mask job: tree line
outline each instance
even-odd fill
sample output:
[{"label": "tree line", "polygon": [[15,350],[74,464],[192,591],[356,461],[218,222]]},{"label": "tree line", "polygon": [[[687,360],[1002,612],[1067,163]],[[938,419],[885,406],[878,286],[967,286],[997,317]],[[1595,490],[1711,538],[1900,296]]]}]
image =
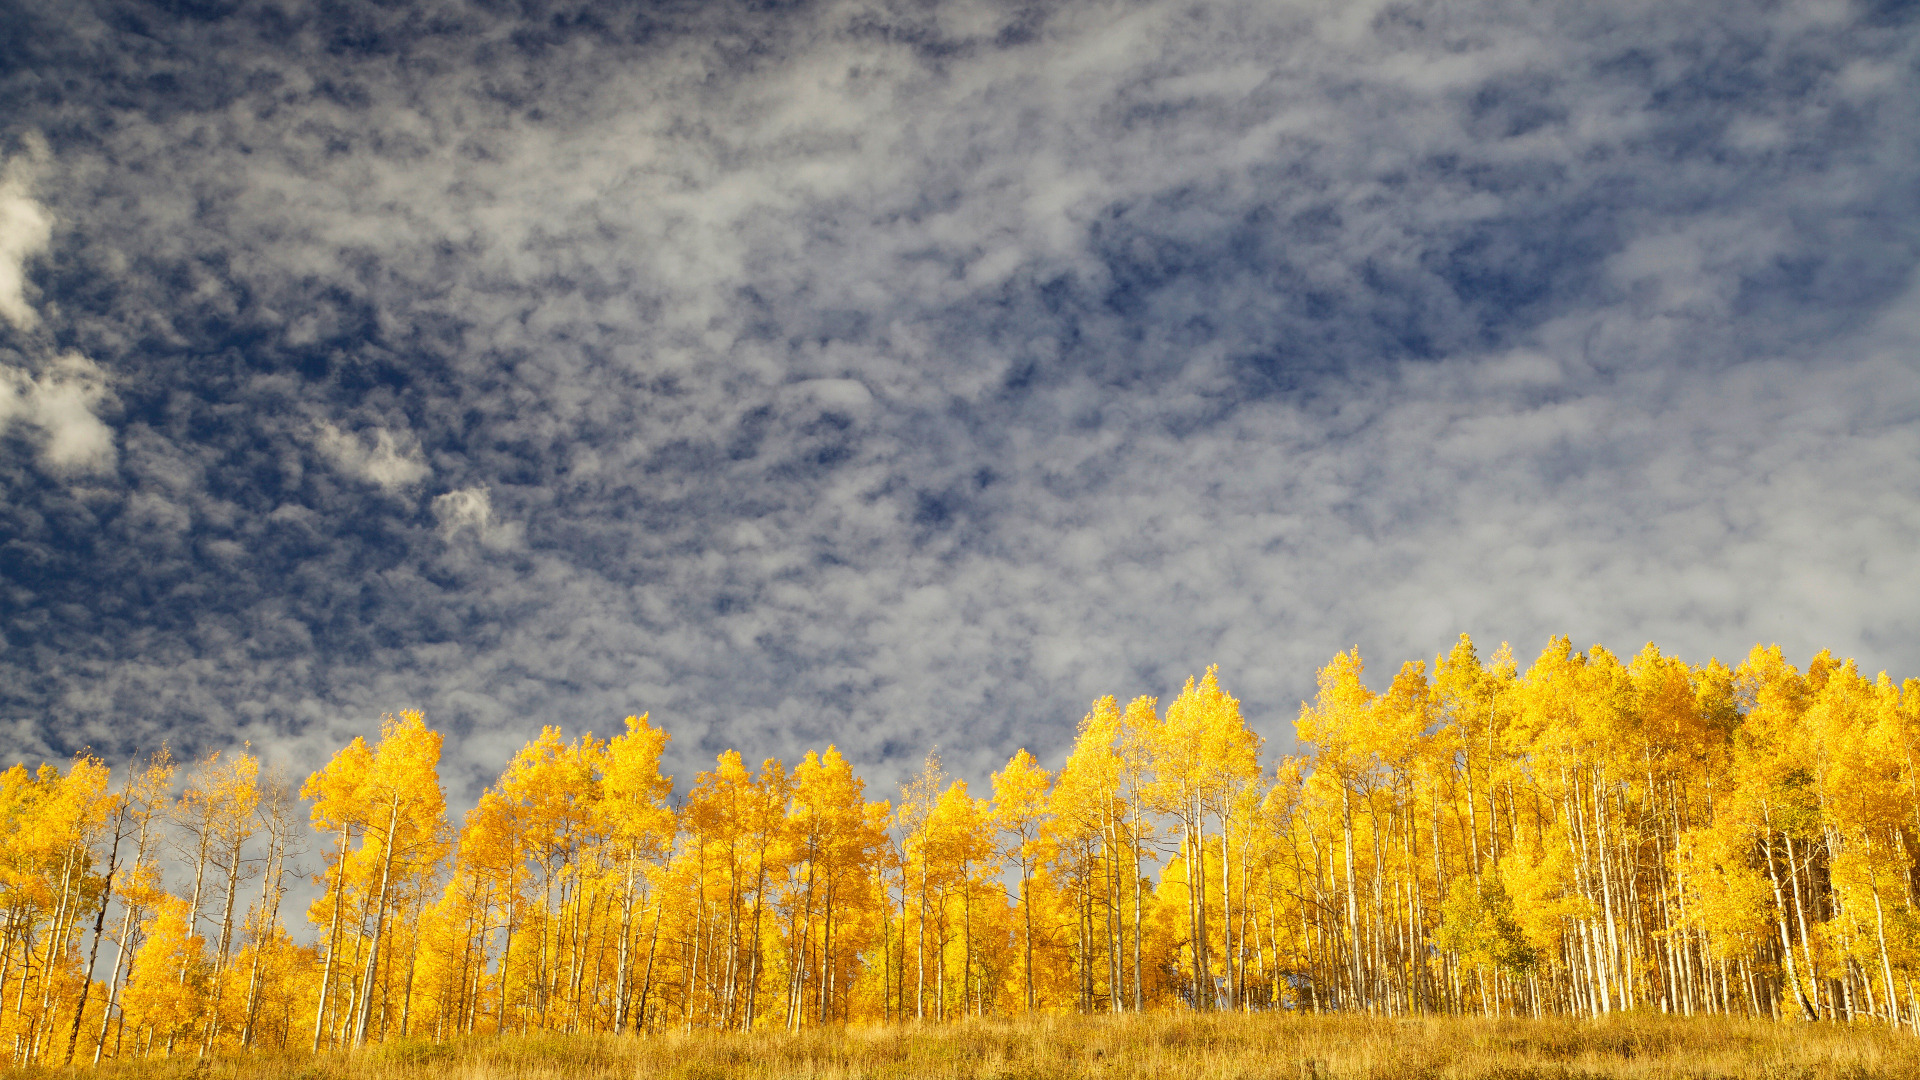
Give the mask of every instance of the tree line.
[{"label": "tree line", "polygon": [[[1738,666],[1688,664],[1649,645],[1628,661],[1556,638],[1523,673],[1506,646],[1484,661],[1465,635],[1445,656],[1404,664],[1381,691],[1367,687],[1358,649],[1334,656],[1296,722],[1299,751],[1262,768],[1262,745],[1211,668],[1172,698],[1097,699],[1056,771],[1018,750],[979,798],[933,756],[892,798],[876,798],[832,745],[792,765],[724,752],[679,795],[660,765],[669,735],[640,714],[607,739],[543,728],[460,822],[450,821],[438,769],[442,739],[416,710],[389,715],[299,784],[243,749],[179,766],[166,750],[118,771],[93,756],[0,773],[0,1039],[17,1065],[271,1048],[325,1050],[384,1040],[532,1031],[658,1031],[955,1019],[1036,1011],[1288,1009],[1386,1014],[1593,1015],[1636,1009],[1920,1026],[1920,682],[1872,678],[1823,651],[1800,671],[1775,648],[1756,647]],[[296,937],[281,903],[299,873],[319,889]]]}]

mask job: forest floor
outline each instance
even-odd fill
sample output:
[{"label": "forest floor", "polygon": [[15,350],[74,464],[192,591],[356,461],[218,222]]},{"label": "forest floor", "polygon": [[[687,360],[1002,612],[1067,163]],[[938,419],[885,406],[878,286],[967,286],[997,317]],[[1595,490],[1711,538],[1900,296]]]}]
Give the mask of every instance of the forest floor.
[{"label": "forest floor", "polygon": [[[1339,1016],[1150,1014],[1145,1016],[1063,1017],[918,1026],[828,1028],[801,1033],[673,1034],[642,1038],[597,1035],[477,1037],[448,1043],[392,1042],[362,1052],[279,1057],[264,1055],[199,1063],[192,1058],[106,1063],[96,1074],[103,1080],[590,1080],[663,1077],[673,1080],[776,1080],[780,1078],[922,1080],[1203,1080],[1496,1080],[1707,1080],[1813,1080],[1817,1078],[1920,1078],[1920,1038],[1865,1024],[1849,1026],[1636,1015],[1600,1020],[1383,1019]],[[13,1070],[11,1076],[83,1075],[91,1070]]]}]

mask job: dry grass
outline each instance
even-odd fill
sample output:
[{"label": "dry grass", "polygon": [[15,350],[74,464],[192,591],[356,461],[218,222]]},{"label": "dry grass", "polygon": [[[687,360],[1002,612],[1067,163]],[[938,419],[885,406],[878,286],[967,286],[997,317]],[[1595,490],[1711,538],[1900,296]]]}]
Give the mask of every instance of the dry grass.
[{"label": "dry grass", "polygon": [[668,1035],[645,1039],[604,1036],[534,1036],[388,1044],[362,1053],[279,1058],[263,1056],[203,1063],[188,1059],[110,1064],[98,1073],[102,1080],[591,1080],[659,1077],[674,1080],[774,1080],[778,1078],[940,1080],[1047,1080],[1077,1076],[1107,1080],[1319,1080],[1422,1078],[1426,1080],[1635,1080],[1661,1078],[1768,1080],[1886,1077],[1920,1079],[1920,1040],[1880,1028],[1634,1016],[1600,1021],[1435,1019],[1398,1021],[1367,1018],[1187,1014],[972,1022],[946,1026],[829,1028],[792,1037],[781,1033]]}]

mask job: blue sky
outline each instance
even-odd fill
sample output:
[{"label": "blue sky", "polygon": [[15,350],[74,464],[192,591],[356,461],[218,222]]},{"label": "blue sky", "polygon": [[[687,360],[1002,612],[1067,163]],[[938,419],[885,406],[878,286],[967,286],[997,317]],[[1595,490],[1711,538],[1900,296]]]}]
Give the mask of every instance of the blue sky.
[{"label": "blue sky", "polygon": [[1901,2],[1071,3],[120,3],[0,3],[0,747],[9,758],[238,744],[309,769],[388,710],[417,706],[450,735],[446,778],[462,803],[543,723],[607,732],[639,710],[671,729],[682,781],[727,746],[756,758],[837,743],[883,793],[933,745],[976,783],[1021,745],[1055,760],[1095,695],[1170,694],[1210,662],[1279,750],[1319,663],[1358,643],[1382,685],[1400,660],[1433,656],[1463,630],[1531,659],[1556,632],[1630,653],[1650,639],[1694,661],[1776,641],[1798,660],[1825,646],[1905,678],[1920,661],[1920,7]]}]

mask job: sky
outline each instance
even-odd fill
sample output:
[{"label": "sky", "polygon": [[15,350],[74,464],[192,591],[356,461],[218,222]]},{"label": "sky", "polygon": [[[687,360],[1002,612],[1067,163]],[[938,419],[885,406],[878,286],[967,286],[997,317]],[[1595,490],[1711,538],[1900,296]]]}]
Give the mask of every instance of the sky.
[{"label": "sky", "polygon": [[836,3],[267,0],[0,0],[0,758],[33,762],[90,748],[117,762],[167,742],[183,756],[248,744],[304,775],[388,711],[418,707],[448,737],[442,771],[455,806],[469,803],[542,724],[606,734],[640,711],[671,732],[680,785],[730,747],[754,761],[837,744],[883,797],[937,745],[950,771],[979,785],[1020,746],[1056,764],[1095,696],[1172,695],[1210,663],[1276,755],[1328,658],[1358,645],[1376,685],[1466,633],[1530,662],[1556,633],[1629,656],[1649,640],[1696,663],[1777,642],[1798,664],[1823,647],[1899,678],[1920,675],[1920,12],[1912,0],[1415,0]]}]

